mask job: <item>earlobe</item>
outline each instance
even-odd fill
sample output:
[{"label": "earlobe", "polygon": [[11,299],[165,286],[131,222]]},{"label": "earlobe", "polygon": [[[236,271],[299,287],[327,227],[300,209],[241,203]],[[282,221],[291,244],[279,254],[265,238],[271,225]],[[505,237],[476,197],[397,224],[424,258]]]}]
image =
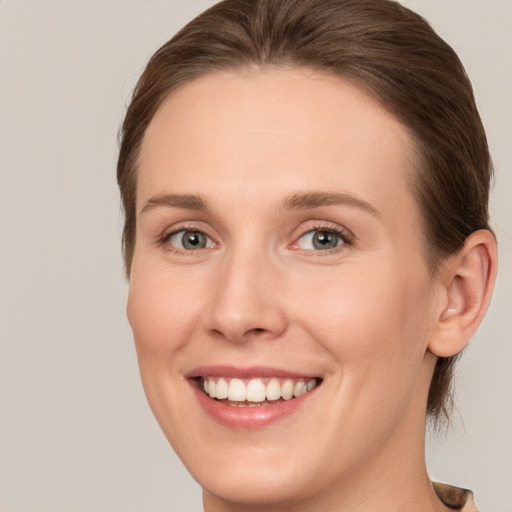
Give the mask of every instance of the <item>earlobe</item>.
[{"label": "earlobe", "polygon": [[448,261],[443,271],[443,278],[445,299],[442,305],[435,334],[431,339],[428,347],[431,352],[439,357],[450,357],[461,351],[466,345],[479,326],[484,316],[490,301],[496,274],[497,260],[496,241],[494,236],[489,230],[480,230],[471,234],[466,240],[461,250]]}]

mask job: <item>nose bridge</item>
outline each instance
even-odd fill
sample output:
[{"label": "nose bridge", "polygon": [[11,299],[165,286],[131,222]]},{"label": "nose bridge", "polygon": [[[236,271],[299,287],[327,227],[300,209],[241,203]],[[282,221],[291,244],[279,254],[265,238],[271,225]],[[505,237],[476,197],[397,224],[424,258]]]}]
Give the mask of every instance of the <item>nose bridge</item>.
[{"label": "nose bridge", "polygon": [[217,268],[217,272],[208,312],[205,316],[206,328],[209,332],[215,332],[232,341],[242,341],[257,333],[261,335],[265,333],[267,337],[276,337],[286,329],[286,318],[279,300],[279,270],[276,265],[261,248],[255,250],[254,245],[239,245],[228,250]]}]

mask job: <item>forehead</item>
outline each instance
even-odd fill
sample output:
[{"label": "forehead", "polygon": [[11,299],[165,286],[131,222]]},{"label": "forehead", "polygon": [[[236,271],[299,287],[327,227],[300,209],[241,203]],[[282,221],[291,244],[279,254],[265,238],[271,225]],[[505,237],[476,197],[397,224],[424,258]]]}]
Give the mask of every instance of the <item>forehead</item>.
[{"label": "forehead", "polygon": [[410,202],[412,198],[407,183],[412,167],[412,141],[403,125],[365,92],[345,80],[322,73],[300,68],[270,69],[210,74],[188,83],[170,95],[156,113],[145,134],[139,160],[138,203],[157,193],[204,193],[215,189],[219,199],[265,197],[309,189],[327,189],[362,196],[377,203],[386,201],[386,193]]}]

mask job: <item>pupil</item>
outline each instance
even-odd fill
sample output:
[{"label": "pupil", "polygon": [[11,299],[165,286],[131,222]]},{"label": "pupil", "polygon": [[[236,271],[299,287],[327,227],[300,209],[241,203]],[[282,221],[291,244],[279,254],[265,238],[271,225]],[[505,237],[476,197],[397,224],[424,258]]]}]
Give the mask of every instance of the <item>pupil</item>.
[{"label": "pupil", "polygon": [[326,249],[333,248],[337,246],[337,236],[333,233],[323,231],[325,232],[319,232],[315,234],[313,239],[313,243],[316,249]]},{"label": "pupil", "polygon": [[184,248],[189,249],[193,249],[204,248],[206,244],[205,238],[203,234],[199,232],[186,232],[183,237],[183,244]]}]

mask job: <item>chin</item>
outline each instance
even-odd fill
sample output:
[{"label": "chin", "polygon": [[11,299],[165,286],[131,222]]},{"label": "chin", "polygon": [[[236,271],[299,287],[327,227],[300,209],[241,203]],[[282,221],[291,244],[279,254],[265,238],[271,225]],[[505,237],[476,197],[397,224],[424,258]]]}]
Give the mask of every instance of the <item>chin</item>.
[{"label": "chin", "polygon": [[313,495],[317,494],[329,478],[329,474],[324,469],[327,458],[324,444],[315,442],[309,432],[293,430],[290,424],[278,424],[264,430],[238,431],[203,421],[191,422],[186,425],[175,423],[171,426],[164,421],[160,423],[170,443],[191,475],[202,487],[205,495],[228,502],[244,504],[248,506],[288,506],[297,500],[304,500]]},{"label": "chin", "polygon": [[232,464],[228,463],[223,464],[222,469],[209,468],[205,467],[197,468],[188,467],[189,471],[202,487],[206,497],[210,495],[227,502],[256,506],[285,505],[289,506],[294,502],[307,500],[308,495],[315,494],[314,487],[314,482],[308,479],[314,475],[308,467],[297,468],[290,464],[283,463],[283,457],[279,460],[271,459],[266,462],[263,458],[253,463],[241,462]]}]

